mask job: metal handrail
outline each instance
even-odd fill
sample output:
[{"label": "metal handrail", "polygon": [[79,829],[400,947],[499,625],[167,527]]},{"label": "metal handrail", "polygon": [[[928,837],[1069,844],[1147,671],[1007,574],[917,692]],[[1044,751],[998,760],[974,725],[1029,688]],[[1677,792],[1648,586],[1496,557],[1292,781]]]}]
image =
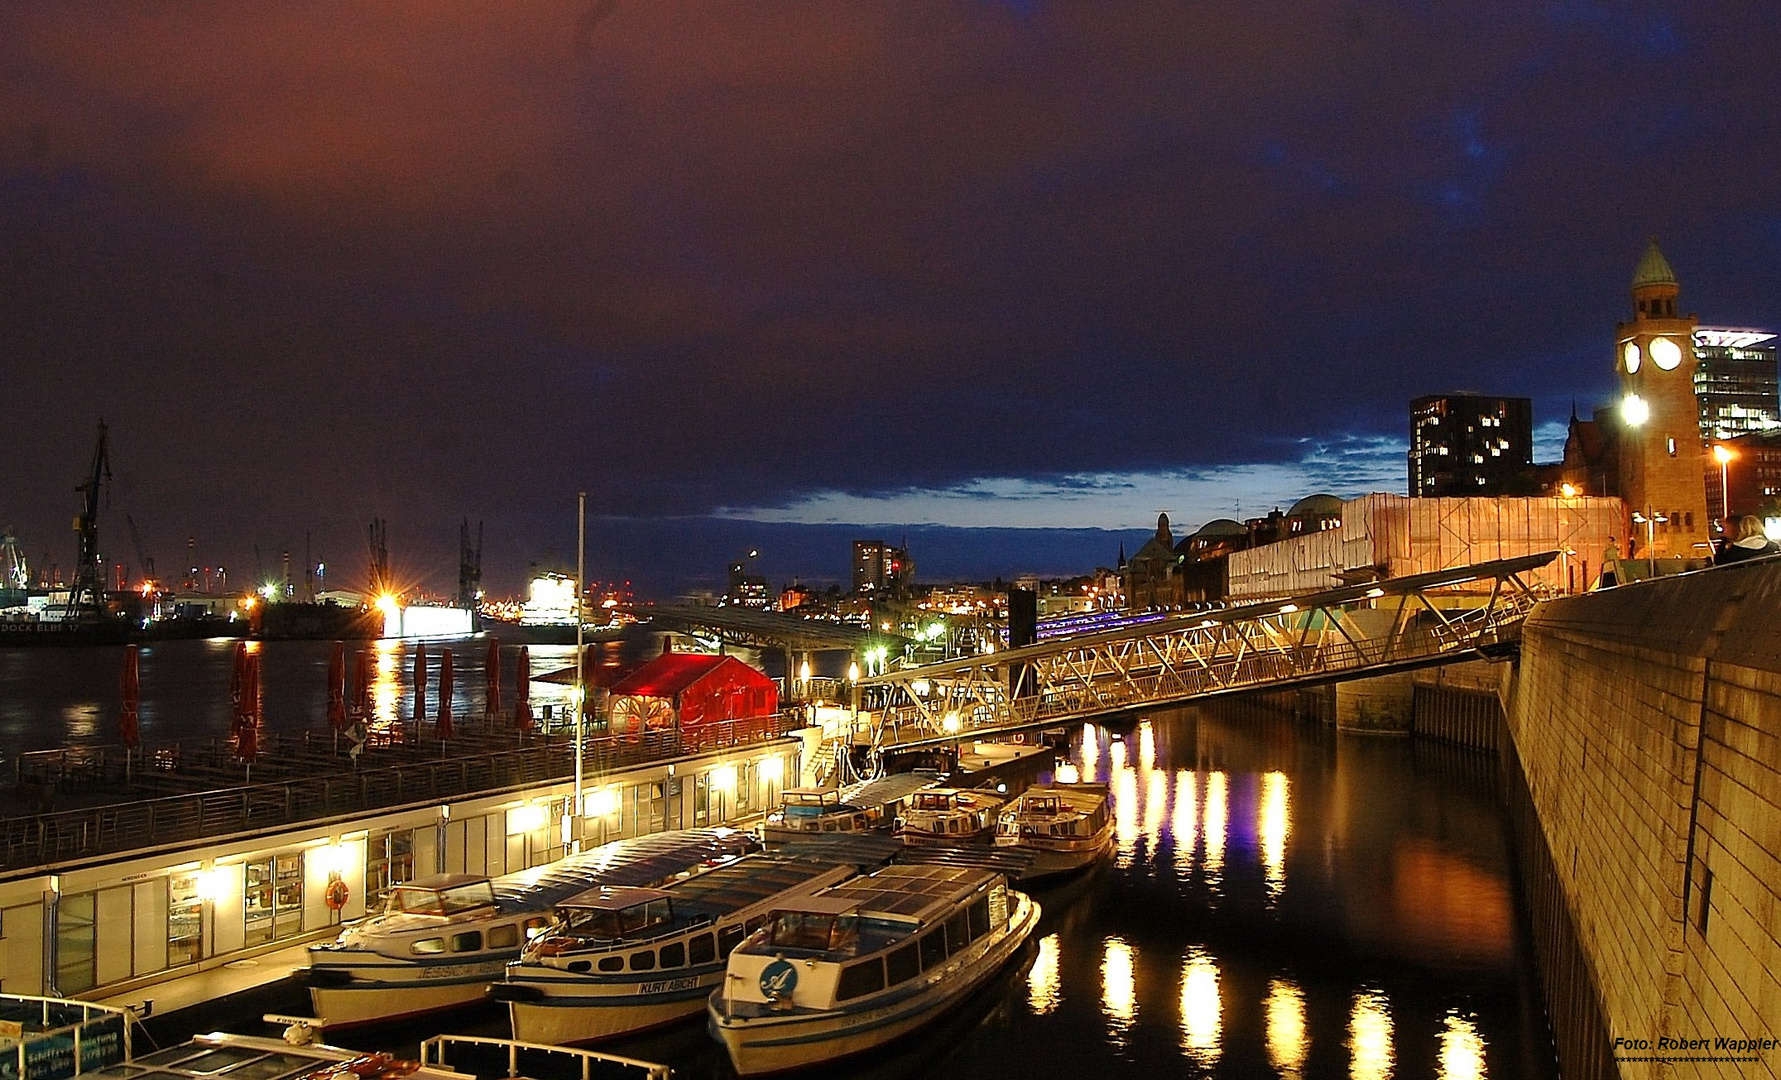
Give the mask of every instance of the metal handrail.
[{"label": "metal handrail", "polygon": [[429,1038],[420,1044],[421,1064],[449,1069],[453,1067],[445,1060],[446,1048],[456,1046],[491,1048],[506,1051],[507,1078],[523,1077],[519,1069],[520,1053],[571,1058],[580,1062],[580,1080],[591,1080],[595,1064],[613,1066],[625,1071],[641,1071],[647,1080],[669,1080],[672,1071],[668,1066],[599,1051],[480,1036],[446,1034]]},{"label": "metal handrail", "polygon": [[[1530,590],[1502,595],[1492,607],[1452,613],[1441,622],[1406,628],[1389,638],[1366,642],[1378,650],[1365,648],[1327,629],[1292,642],[1246,640],[1235,654],[1210,656],[1195,666],[1173,667],[1158,654],[1141,665],[1097,678],[1080,678],[1066,686],[1050,685],[1034,696],[1009,698],[1004,692],[960,704],[958,731],[948,732],[938,725],[933,704],[891,704],[874,718],[876,751],[1077,721],[1099,713],[1178,703],[1201,696],[1275,688],[1426,663],[1437,658],[1462,655],[1506,641],[1541,597]],[[1229,639],[1217,639],[1216,646],[1229,647]],[[982,683],[972,689],[982,692],[992,688]]]},{"label": "metal handrail", "polygon": [[[0,818],[0,873],[127,851],[138,851],[453,797],[489,794],[563,780],[572,776],[573,742],[567,740],[463,756],[341,771],[267,783],[237,786],[68,810]],[[674,759],[688,754],[779,739],[806,725],[801,713],[791,712],[756,719],[705,724],[695,728],[594,737],[584,743],[586,768],[595,773]]]}]

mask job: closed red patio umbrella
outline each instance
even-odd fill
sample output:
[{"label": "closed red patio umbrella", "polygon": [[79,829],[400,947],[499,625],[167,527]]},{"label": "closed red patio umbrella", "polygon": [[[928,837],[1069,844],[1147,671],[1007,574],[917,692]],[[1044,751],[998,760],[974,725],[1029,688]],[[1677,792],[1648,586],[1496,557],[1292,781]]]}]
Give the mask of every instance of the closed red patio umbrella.
[{"label": "closed red patio umbrella", "polygon": [[327,714],[329,725],[337,734],[348,726],[345,679],[346,673],[345,642],[336,642],[330,657],[328,672],[328,697]]},{"label": "closed red patio umbrella", "polygon": [[522,645],[519,651],[516,673],[515,702],[515,723],[521,732],[531,732],[533,724],[529,700],[530,663],[528,646]]},{"label": "closed red patio umbrella", "polygon": [[488,642],[485,661],[486,696],[484,717],[486,725],[501,715],[501,691],[500,646],[498,639],[491,637]]},{"label": "closed red patio umbrella", "polygon": [[436,725],[436,735],[441,740],[449,740],[453,735],[453,707],[452,700],[454,684],[453,667],[453,651],[446,647],[441,654],[441,670],[439,680],[439,702]]},{"label": "closed red patio umbrella", "polygon": [[420,723],[424,720],[426,711],[426,652],[424,644],[416,643],[415,650],[413,679],[414,689],[413,715],[418,732]]},{"label": "closed red patio umbrella", "polygon": [[140,745],[139,722],[140,691],[139,684],[139,646],[132,644],[126,646],[121,677],[121,704],[118,722],[118,735],[127,751],[132,751]]},{"label": "closed red patio umbrella", "polygon": [[353,707],[357,710],[359,718],[362,722],[369,724],[373,708],[373,694],[370,650],[360,650],[357,655]]},{"label": "closed red patio umbrella", "polygon": [[232,732],[239,728],[244,708],[244,693],[249,661],[249,655],[246,641],[237,641],[235,645],[231,675],[231,724]]},{"label": "closed red patio umbrella", "polygon": [[241,691],[242,702],[238,715],[238,725],[236,731],[236,756],[250,767],[257,758],[260,720],[260,658],[258,653],[248,653],[244,664]]}]

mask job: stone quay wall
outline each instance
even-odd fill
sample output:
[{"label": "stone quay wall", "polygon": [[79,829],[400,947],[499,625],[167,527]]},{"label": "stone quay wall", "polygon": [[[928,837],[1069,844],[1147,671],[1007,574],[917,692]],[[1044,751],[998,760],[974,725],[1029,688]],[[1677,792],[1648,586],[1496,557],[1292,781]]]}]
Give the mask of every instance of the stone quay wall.
[{"label": "stone quay wall", "polygon": [[[1519,832],[1538,849],[1529,891],[1549,999],[1558,996],[1552,1017],[1566,1077],[1781,1077],[1781,885],[1781,558],[1650,581],[1541,605],[1524,626],[1520,662],[1505,680],[1509,801],[1527,807]],[[1722,1045],[1719,1039],[1759,1042]]]}]

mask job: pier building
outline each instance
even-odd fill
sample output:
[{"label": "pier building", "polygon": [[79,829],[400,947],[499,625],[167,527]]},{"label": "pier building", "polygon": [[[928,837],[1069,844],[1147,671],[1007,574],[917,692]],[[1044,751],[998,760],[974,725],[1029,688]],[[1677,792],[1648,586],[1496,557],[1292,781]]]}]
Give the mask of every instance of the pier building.
[{"label": "pier building", "polygon": [[[134,994],[152,999],[153,985],[335,936],[343,923],[367,914],[392,884],[436,873],[507,874],[567,855],[579,832],[583,846],[671,829],[742,823],[775,806],[784,786],[797,786],[805,758],[804,737],[779,724],[746,741],[592,770],[577,815],[572,780],[558,768],[547,778],[440,797],[425,794],[440,782],[414,783],[419,794],[403,799],[400,781],[384,792],[389,804],[356,812],[334,812],[314,795],[320,782],[343,786],[339,777],[319,777],[190,796],[209,807],[206,836],[172,841],[157,833],[153,805],[126,803],[6,820],[5,869],[0,871],[0,992],[105,999]],[[175,812],[180,798],[157,799],[164,818],[180,818],[179,828],[159,825],[167,836],[190,830],[190,818]],[[473,774],[478,764],[470,754],[439,767]],[[281,979],[289,970],[269,964],[259,981]]]}]

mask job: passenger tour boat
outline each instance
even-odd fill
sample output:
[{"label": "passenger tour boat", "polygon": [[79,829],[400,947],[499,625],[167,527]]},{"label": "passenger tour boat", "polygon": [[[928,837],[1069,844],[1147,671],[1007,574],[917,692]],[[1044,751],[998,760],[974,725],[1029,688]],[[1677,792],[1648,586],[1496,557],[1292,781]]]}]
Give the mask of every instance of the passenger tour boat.
[{"label": "passenger tour boat", "polygon": [[1109,787],[1103,783],[1051,784],[1032,787],[1000,811],[995,846],[1030,850],[1036,855],[1030,868],[1020,877],[1023,882],[1067,874],[1086,868],[1113,850],[1113,818],[1109,811]]},{"label": "passenger tour boat", "polygon": [[293,971],[293,981],[309,989],[314,1013],[324,1027],[336,1028],[420,1015],[484,1001],[487,986],[502,979],[505,965],[519,956],[522,943],[545,930],[555,904],[600,885],[656,886],[732,861],[759,846],[751,836],[725,827],[674,831],[619,841],[533,869],[494,878],[470,874],[437,875],[395,885],[382,913],[343,930],[335,941],[308,946],[309,966]]},{"label": "passenger tour boat", "polygon": [[903,773],[864,782],[839,789],[792,788],[782,793],[782,806],[768,814],[762,825],[762,838],[769,845],[792,843],[819,834],[888,831],[894,827],[898,810],[913,792],[935,785],[933,774]]},{"label": "passenger tour boat", "polygon": [[913,793],[899,820],[897,835],[907,843],[966,843],[989,839],[993,834],[999,810],[1005,801],[1003,797],[987,790],[966,790],[947,788],[928,788]]},{"label": "passenger tour boat", "polygon": [[940,865],[893,865],[775,909],[765,925],[730,954],[726,978],[708,1002],[708,1025],[740,1075],[751,1076],[815,1065],[873,1049],[932,1022],[991,978],[1031,935],[1040,917],[1039,904],[1008,886],[1001,873]]},{"label": "passenger tour boat", "polygon": [[829,861],[759,852],[665,888],[599,887],[558,903],[552,927],[524,947],[520,960],[506,968],[506,981],[490,987],[491,996],[508,1004],[514,1038],[531,1043],[582,1044],[656,1027],[696,1015],[723,978],[728,955],[746,935],[759,927],[773,908],[856,875],[856,867]]}]

